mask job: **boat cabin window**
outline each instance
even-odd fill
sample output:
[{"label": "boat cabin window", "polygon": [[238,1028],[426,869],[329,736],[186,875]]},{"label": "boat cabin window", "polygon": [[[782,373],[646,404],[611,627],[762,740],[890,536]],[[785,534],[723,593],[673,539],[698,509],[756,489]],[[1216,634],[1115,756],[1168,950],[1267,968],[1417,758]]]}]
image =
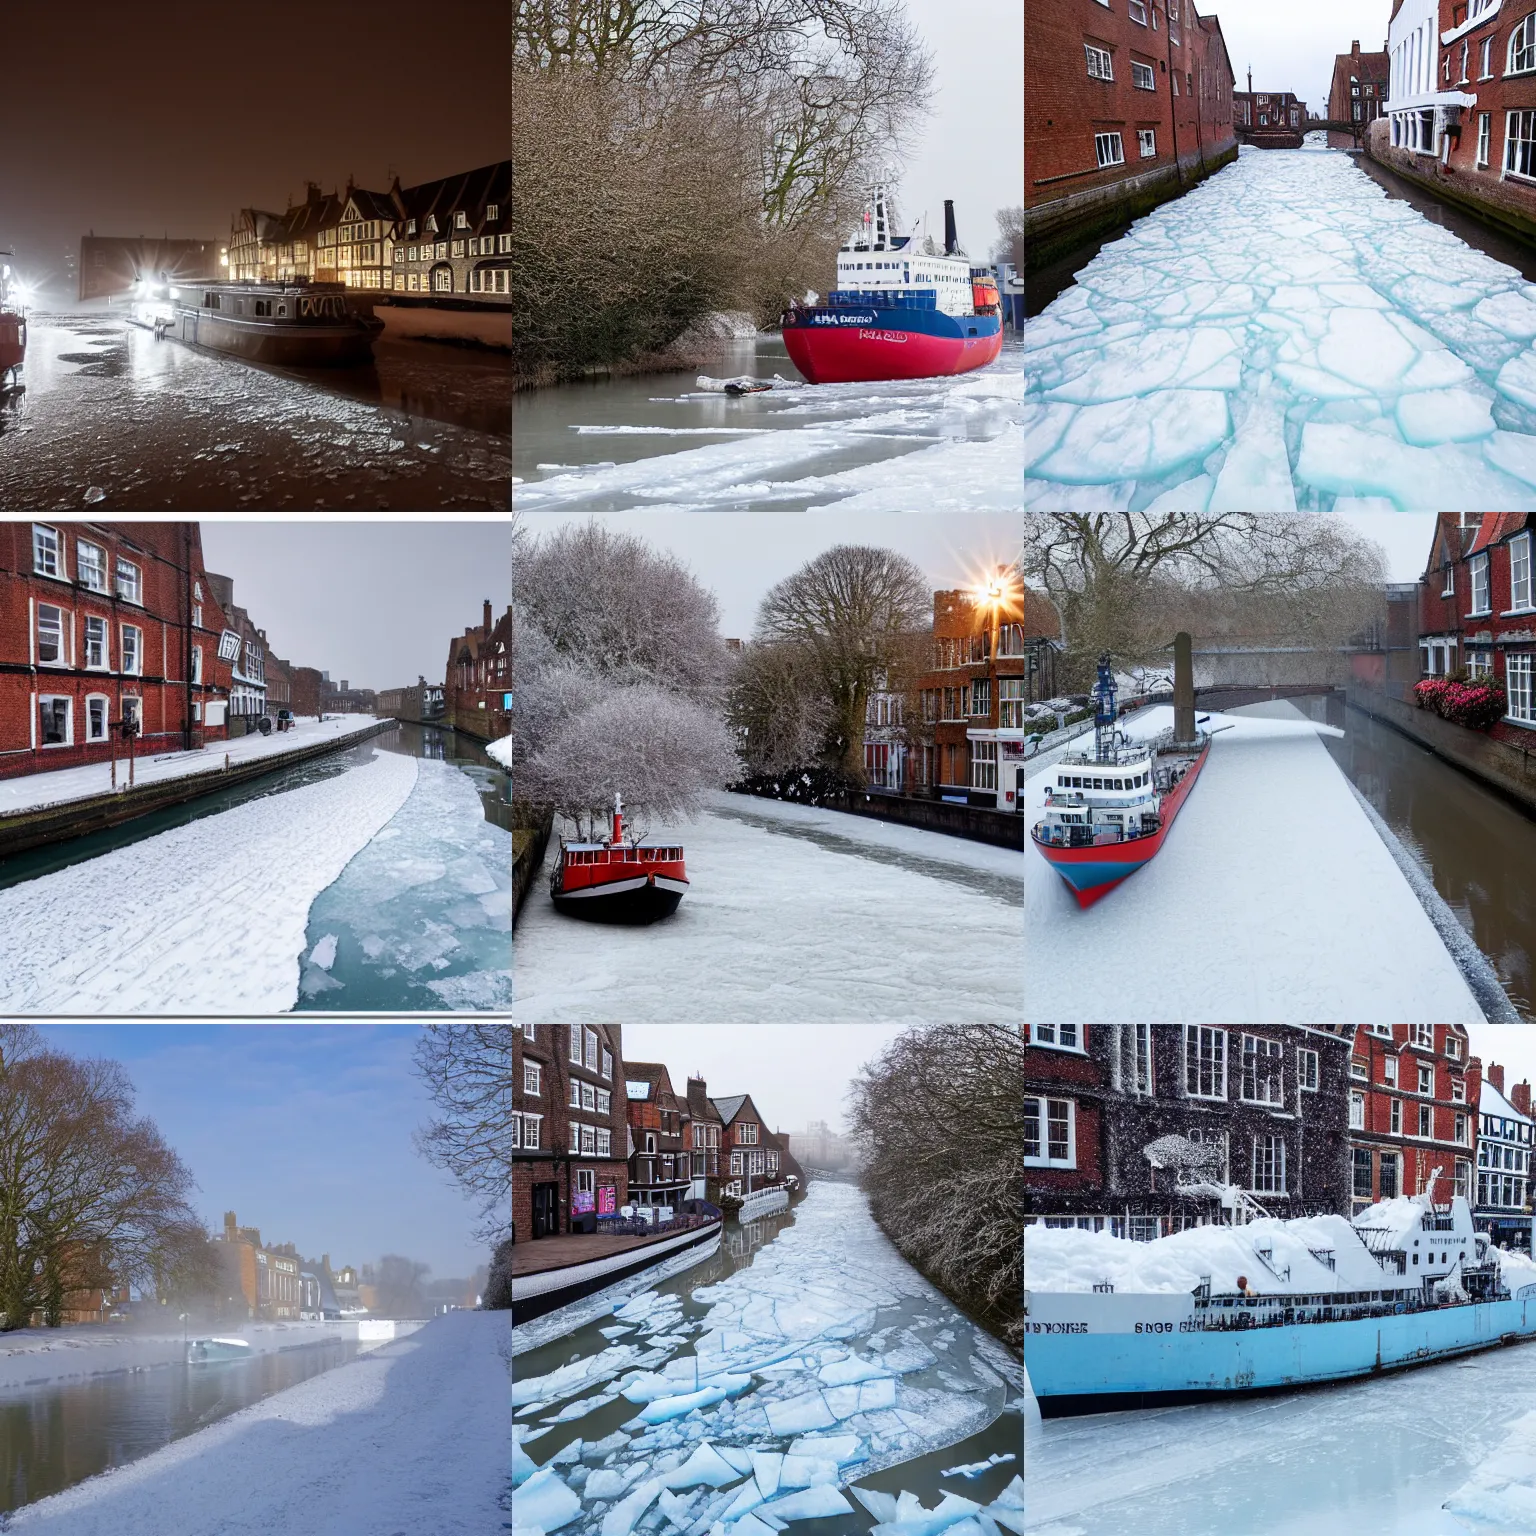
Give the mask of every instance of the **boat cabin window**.
[{"label": "boat cabin window", "polygon": [[203,300],[203,307],[214,309],[221,309],[221,295],[211,292],[205,292]]},{"label": "boat cabin window", "polygon": [[279,317],[286,317],[288,313],[288,306],[286,302],[279,302],[277,309],[277,313]]}]

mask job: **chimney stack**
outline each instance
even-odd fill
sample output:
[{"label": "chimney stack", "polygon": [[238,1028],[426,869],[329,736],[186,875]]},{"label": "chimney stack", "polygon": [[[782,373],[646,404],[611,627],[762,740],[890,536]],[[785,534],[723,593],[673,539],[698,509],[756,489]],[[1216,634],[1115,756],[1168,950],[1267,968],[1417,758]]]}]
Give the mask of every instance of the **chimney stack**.
[{"label": "chimney stack", "polygon": [[947,198],[944,202],[945,218],[945,255],[954,256],[958,250],[958,242],[953,200]]},{"label": "chimney stack", "polygon": [[232,1211],[226,1211],[224,1215],[224,1233],[226,1242],[233,1243],[236,1239],[237,1231],[236,1214]]},{"label": "chimney stack", "polygon": [[1485,1070],[1485,1079],[1492,1084],[1497,1091],[1503,1094],[1505,1079],[1503,1065],[1490,1062]]},{"label": "chimney stack", "polygon": [[483,606],[483,627],[488,637],[493,627],[492,614],[492,606],[490,600],[486,599]]},{"label": "chimney stack", "polygon": [[1188,632],[1181,631],[1174,637],[1174,708],[1175,712],[1174,731],[1175,741],[1182,744],[1195,742],[1195,707],[1192,665],[1192,642]]},{"label": "chimney stack", "polygon": [[1523,1081],[1513,1087],[1510,1094],[1510,1100],[1516,1109],[1523,1114],[1529,1115],[1531,1111],[1531,1084],[1527,1081]]},{"label": "chimney stack", "polygon": [[1358,56],[1360,51],[1360,45],[1359,40],[1352,40],[1351,50],[1353,55]]}]

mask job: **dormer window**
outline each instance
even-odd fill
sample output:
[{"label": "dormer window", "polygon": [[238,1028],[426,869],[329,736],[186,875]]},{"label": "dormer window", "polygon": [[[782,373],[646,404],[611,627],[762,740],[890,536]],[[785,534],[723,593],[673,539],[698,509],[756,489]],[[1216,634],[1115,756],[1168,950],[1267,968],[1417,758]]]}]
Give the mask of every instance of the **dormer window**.
[{"label": "dormer window", "polygon": [[435,233],[438,231],[438,225],[434,214],[428,214],[425,227],[427,231]]},{"label": "dormer window", "polygon": [[462,211],[456,211],[454,217],[454,227],[457,229],[467,229],[469,226],[469,221],[466,213]]},{"label": "dormer window", "polygon": [[405,232],[407,236],[414,236],[417,232],[417,221],[413,218],[407,220]]},{"label": "dormer window", "polygon": [[492,203],[487,205],[485,217],[487,222],[495,221],[499,220],[500,213],[499,204]]}]

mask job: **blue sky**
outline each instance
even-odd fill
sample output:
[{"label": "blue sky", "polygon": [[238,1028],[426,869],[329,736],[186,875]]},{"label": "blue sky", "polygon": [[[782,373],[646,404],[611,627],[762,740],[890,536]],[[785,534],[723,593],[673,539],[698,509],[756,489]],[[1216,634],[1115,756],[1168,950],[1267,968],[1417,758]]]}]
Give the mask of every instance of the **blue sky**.
[{"label": "blue sky", "polygon": [[194,1205],[211,1230],[219,1230],[227,1208],[271,1242],[293,1241],[308,1258],[329,1253],[333,1266],[374,1262],[385,1252],[400,1252],[430,1265],[433,1278],[468,1276],[487,1255],[473,1237],[477,1213],[449,1178],[419,1157],[411,1133],[428,1120],[432,1106],[413,1070],[412,1055],[420,1025],[180,1024],[40,1025],[48,1042],[75,1056],[104,1056],[124,1063],[137,1092],[137,1110],[152,1119],[198,1180]]}]

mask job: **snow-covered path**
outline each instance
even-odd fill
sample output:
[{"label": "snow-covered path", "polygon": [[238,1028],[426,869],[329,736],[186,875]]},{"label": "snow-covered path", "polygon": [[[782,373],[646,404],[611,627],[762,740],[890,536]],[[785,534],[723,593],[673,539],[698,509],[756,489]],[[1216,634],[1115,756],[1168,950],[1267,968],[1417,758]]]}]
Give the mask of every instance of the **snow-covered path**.
[{"label": "snow-covered path", "polygon": [[371,762],[310,785],[251,801],[0,892],[0,1011],[12,1013],[167,1013],[260,1014],[290,1010],[296,997],[309,906],[396,813],[417,782],[416,760],[396,753],[376,751]]},{"label": "snow-covered path", "polygon": [[[1027,1429],[1029,1486],[1023,1530],[1036,1536],[1335,1536],[1505,1536],[1536,1531],[1536,1500],[1527,1492],[1523,1517],[1480,1525],[1446,1510],[1488,1509],[1497,1469],[1484,1465],[1504,1444],[1512,1424],[1536,1409],[1536,1346],[1526,1344],[1336,1387],[1218,1403],[1050,1420]],[[1533,1441],[1529,1424],[1514,1440],[1531,1474]]]},{"label": "snow-covered path", "polygon": [[262,1401],[157,1452],[15,1512],[6,1529],[48,1536],[389,1536],[483,1536],[505,1529],[507,1480],[508,1314],[464,1311],[433,1320],[418,1332]]},{"label": "snow-covered path", "polygon": [[1237,161],[1186,195],[1160,207],[1103,249],[1025,332],[1027,504],[1043,508],[1289,511],[1298,509],[1525,510],[1536,508],[1536,286],[1385,192],[1341,151],[1243,149]]},{"label": "snow-covered path", "polygon": [[683,842],[691,885],[674,917],[638,929],[591,924],[555,912],[544,881],[536,882],[514,932],[514,1019],[547,1022],[602,1018],[642,1022],[1018,1021],[1023,1007],[1022,855],[959,838],[832,811],[721,793],[698,822],[650,833]]},{"label": "snow-covered path", "polygon": [[[623,462],[542,465],[543,476],[514,486],[517,510],[740,510],[835,505],[839,511],[1012,511],[1018,508],[1022,471],[1022,379],[1019,350],[1011,348],[989,367],[952,378],[798,387],[755,396],[735,427],[662,426],[572,421],[569,431],[584,442],[644,443],[648,453]],[[723,396],[703,391],[676,398],[681,420],[702,401],[719,405]]]},{"label": "snow-covered path", "polygon": [[[1036,1022],[1481,1022],[1484,1016],[1454,960],[1340,771],[1301,712],[1285,705],[1270,707],[1284,719],[1215,715],[1212,723],[1234,727],[1215,735],[1207,763],[1157,857],[1087,910],[1080,910],[1066,886],[1031,843],[1026,854],[1026,927],[1030,955],[1026,1018]],[[1031,824],[1042,815],[1048,772],[1026,780],[1026,809]],[[1135,718],[1134,729],[1146,735],[1171,724],[1172,708],[1158,707]]]},{"label": "snow-covered path", "polygon": [[[627,1536],[656,1504],[675,1530],[760,1536],[779,1527],[766,1522],[853,1514],[856,1508],[838,1488],[972,1433],[999,1416],[1013,1362],[906,1263],[874,1224],[862,1193],[852,1186],[818,1181],[788,1227],[716,1284],[700,1285],[684,1276],[622,1303],[604,1330],[583,1329],[578,1351],[553,1370],[536,1376],[514,1358],[514,1516],[517,1529],[560,1529],[572,1536]],[[948,1519],[921,1530],[949,1529]]]}]

